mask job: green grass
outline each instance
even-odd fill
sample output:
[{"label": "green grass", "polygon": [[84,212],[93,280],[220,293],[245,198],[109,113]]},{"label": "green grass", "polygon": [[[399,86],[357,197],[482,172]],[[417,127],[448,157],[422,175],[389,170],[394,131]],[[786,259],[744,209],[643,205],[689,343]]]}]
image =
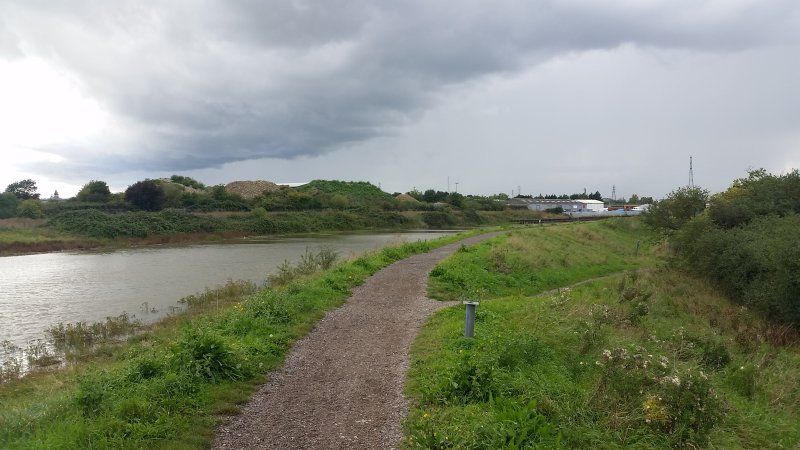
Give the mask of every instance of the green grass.
[{"label": "green grass", "polygon": [[395,261],[461,239],[462,235],[386,248],[318,274],[287,279],[286,285],[264,290],[226,308],[209,313],[191,314],[176,318],[150,332],[133,336],[126,344],[102,349],[94,358],[67,370],[36,374],[0,387],[0,448],[202,448],[208,445],[219,416],[236,412],[239,404],[245,401],[268,372],[278,366],[294,341],[307,333],[326,311],[341,304],[350,294],[352,288],[362,283],[371,274]]},{"label": "green grass", "polygon": [[[479,277],[489,287],[482,292],[474,339],[463,339],[463,307],[445,308],[430,319],[414,344],[406,390],[414,401],[406,426],[406,447],[419,448],[795,448],[800,444],[800,350],[788,344],[787,330],[763,321],[755,314],[731,303],[703,281],[660,264],[656,247],[642,247],[643,257],[619,252],[632,242],[649,239],[635,223],[592,223],[514,232],[470,251],[458,253],[440,265],[443,275],[455,271],[461,280]],[[458,298],[467,290],[462,283],[439,282],[433,291],[441,298]],[[538,277],[522,278],[523,270],[509,269],[501,262],[515,261],[532,273],[564,272],[547,284]],[[620,268],[630,269],[569,288],[533,295],[558,283],[564,285],[610,273]],[[582,231],[596,233],[592,242],[569,241]],[[563,260],[564,242],[570,250],[585,257]],[[548,249],[544,254],[532,255],[533,249]]]},{"label": "green grass", "polygon": [[[513,294],[528,295],[594,277],[629,269],[652,261],[652,257],[645,251],[650,237],[638,220],[620,219],[612,219],[590,223],[540,227],[536,226],[515,232],[510,236],[497,237],[478,245],[463,249],[434,268],[430,278],[430,293],[432,297],[444,300],[478,299]],[[635,256],[637,241],[640,241],[640,253]]]},{"label": "green grass", "polygon": [[355,182],[332,180],[314,180],[306,184],[293,189],[299,191],[314,194],[322,193],[326,194],[339,195],[346,197],[353,202],[364,204],[371,202],[382,201],[392,201],[393,197],[376,186],[368,182]]},{"label": "green grass", "polygon": [[88,247],[96,244],[94,240],[79,236],[72,235],[52,229],[39,226],[26,226],[22,227],[12,226],[4,226],[0,225],[0,256],[21,253],[30,252],[55,251],[70,248],[77,248]]}]

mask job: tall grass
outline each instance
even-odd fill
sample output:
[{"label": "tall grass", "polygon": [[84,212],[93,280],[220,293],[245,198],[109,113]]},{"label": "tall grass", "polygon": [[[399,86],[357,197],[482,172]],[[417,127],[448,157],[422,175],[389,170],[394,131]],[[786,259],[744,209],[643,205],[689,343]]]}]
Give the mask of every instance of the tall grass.
[{"label": "tall grass", "polygon": [[336,261],[338,257],[338,253],[329,247],[322,247],[315,252],[306,248],[305,252],[300,256],[300,259],[295,265],[286,260],[277,267],[277,272],[268,277],[268,282],[274,286],[282,286],[300,277],[310,275],[320,271],[330,269]]},{"label": "tall grass", "polygon": [[637,242],[651,238],[639,221],[620,218],[585,224],[573,224],[550,227],[532,227],[464,249],[436,266],[431,273],[429,290],[432,297],[444,300],[478,299],[511,294],[532,294],[585,279],[635,267],[652,259],[646,252],[636,255]]}]

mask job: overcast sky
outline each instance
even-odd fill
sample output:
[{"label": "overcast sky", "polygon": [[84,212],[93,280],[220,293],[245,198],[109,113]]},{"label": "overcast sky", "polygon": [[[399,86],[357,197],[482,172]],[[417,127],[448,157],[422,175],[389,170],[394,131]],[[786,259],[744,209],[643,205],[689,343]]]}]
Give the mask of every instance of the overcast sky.
[{"label": "overcast sky", "polygon": [[3,0],[0,9],[0,185],[32,176],[47,197],[54,188],[70,196],[88,179],[103,179],[118,191],[137,180],[182,173],[212,184],[248,178],[297,183],[317,178],[372,181],[390,192],[430,187],[445,190],[447,178],[463,193],[509,193],[519,185],[524,193],[576,192],[586,188],[609,196],[614,184],[618,195],[661,195],[688,182],[688,155],[694,155],[695,182],[716,192],[757,166],[779,173],[800,166],[800,5],[797,0],[629,0],[361,1],[357,0],[281,1],[87,1]]}]

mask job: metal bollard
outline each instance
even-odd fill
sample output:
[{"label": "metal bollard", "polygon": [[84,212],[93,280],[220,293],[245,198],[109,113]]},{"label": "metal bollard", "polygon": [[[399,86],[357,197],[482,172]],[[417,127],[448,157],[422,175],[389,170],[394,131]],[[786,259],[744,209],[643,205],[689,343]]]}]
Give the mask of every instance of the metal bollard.
[{"label": "metal bollard", "polygon": [[465,326],[465,337],[474,337],[474,329],[476,313],[476,306],[479,305],[479,302],[465,301],[462,303],[466,305]]}]

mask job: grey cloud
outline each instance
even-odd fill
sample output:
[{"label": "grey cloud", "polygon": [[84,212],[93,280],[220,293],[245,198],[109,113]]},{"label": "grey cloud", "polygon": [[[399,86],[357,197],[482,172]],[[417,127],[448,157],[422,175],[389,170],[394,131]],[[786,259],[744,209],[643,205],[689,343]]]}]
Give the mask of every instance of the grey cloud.
[{"label": "grey cloud", "polygon": [[[0,31],[0,49],[21,49],[27,55],[47,58],[79,78],[87,94],[99,100],[136,139],[115,140],[113,134],[95,148],[54,147],[49,150],[67,156],[78,168],[178,170],[218,166],[228,162],[269,157],[287,158],[322,154],[350,144],[389,134],[430,107],[445,89],[490,75],[515,72],[561,54],[616,47],[623,44],[704,51],[733,51],[797,40],[798,12],[794,1],[740,3],[683,1],[655,2],[523,1],[403,2],[329,1],[221,1],[187,2],[87,1],[59,3],[22,1],[0,5],[4,26]],[[114,156],[103,153],[108,146],[120,147]]]}]

